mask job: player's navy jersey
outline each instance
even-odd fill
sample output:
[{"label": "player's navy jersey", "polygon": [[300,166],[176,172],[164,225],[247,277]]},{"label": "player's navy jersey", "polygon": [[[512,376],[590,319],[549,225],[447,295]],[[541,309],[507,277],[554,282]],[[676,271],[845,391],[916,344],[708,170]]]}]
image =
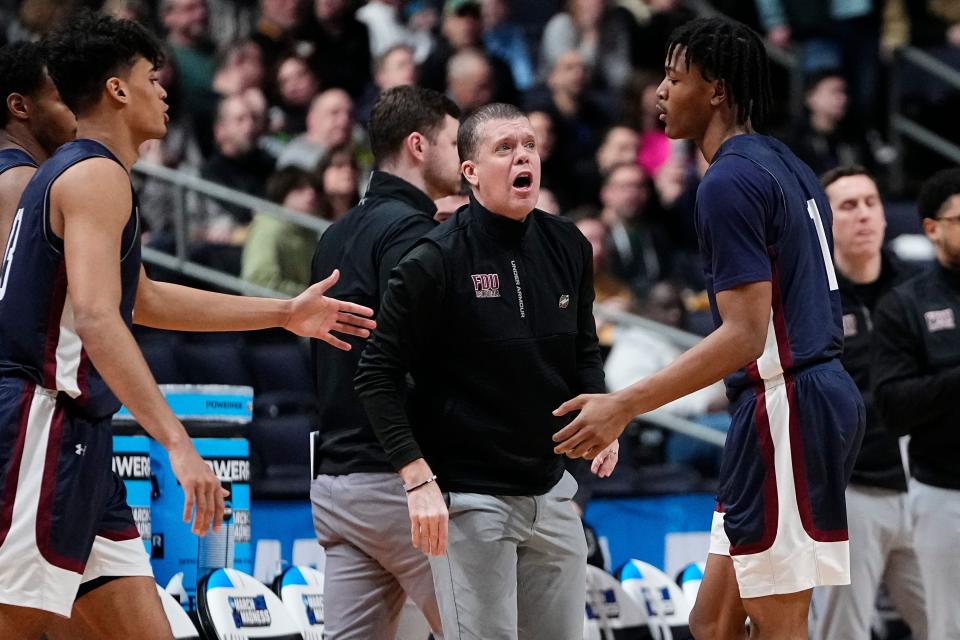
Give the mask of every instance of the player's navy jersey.
[{"label": "player's navy jersey", "polygon": [[0,175],[8,170],[13,168],[22,166],[37,167],[37,163],[30,155],[21,149],[12,147],[6,149],[0,150]]},{"label": "player's navy jersey", "polygon": [[731,398],[746,385],[775,378],[786,372],[839,357],[842,350],[841,305],[832,257],[832,213],[827,199],[813,171],[780,142],[769,137],[754,134],[735,136],[721,145],[697,192],[696,221],[712,313],[717,327],[721,324],[715,294],[753,282],[768,281],[772,283],[772,307],[765,349],[761,357],[725,380]]},{"label": "player's navy jersey", "polygon": [[[93,157],[103,157],[120,162],[105,146],[93,140],[82,139],[65,144],[40,167],[25,189],[16,212],[0,274],[0,376],[16,376],[28,378],[45,388],[58,391],[67,396],[69,405],[84,415],[94,417],[111,415],[120,405],[92,365],[76,332],[73,312],[67,282],[63,240],[54,233],[50,225],[49,202],[51,189],[56,179],[71,166]],[[126,324],[131,326],[141,262],[138,212],[135,193],[130,217],[123,231],[120,254],[122,295],[119,311]]]}]

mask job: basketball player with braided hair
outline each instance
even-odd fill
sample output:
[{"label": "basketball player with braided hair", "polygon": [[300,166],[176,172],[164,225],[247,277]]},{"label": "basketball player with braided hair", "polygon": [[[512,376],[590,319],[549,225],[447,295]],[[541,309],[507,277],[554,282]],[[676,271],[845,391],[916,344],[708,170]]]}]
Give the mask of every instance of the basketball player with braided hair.
[{"label": "basketball player with braided hair", "polygon": [[664,79],[657,91],[660,117],[670,138],[693,140],[710,165],[697,192],[696,225],[716,331],[663,370],[618,392],[604,395],[580,395],[556,409],[557,416],[579,410],[577,418],[554,436],[557,453],[589,459],[620,434],[629,420],[725,377],[733,417],[724,450],[708,560],[689,628],[698,640],[746,638],[745,619],[751,618],[750,639],[806,640],[809,603],[813,586],[849,584],[849,551],[844,493],[864,430],[864,406],[858,390],[839,362],[843,338],[840,300],[832,256],[832,217],[829,203],[814,173],[781,142],[755,132],[768,114],[771,97],[766,54],[759,36],[742,24],[721,17],[694,20],[673,32],[667,50]]}]

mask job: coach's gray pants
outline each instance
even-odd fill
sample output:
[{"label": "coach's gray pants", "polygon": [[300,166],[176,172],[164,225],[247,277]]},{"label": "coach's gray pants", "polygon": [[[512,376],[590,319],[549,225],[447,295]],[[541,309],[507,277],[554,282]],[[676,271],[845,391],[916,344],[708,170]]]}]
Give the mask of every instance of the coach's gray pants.
[{"label": "coach's gray pants", "polygon": [[[311,497],[314,526],[318,539],[326,554],[324,585],[325,640],[394,640],[401,611],[407,596],[418,606],[433,629],[440,630],[440,620],[429,563],[422,552],[412,546],[408,506],[400,477],[393,473],[356,473],[340,476],[320,476],[311,483]],[[436,638],[443,637],[435,630]]]},{"label": "coach's gray pants", "polygon": [[571,503],[578,484],[567,472],[547,494],[539,496],[500,496],[466,493],[449,493],[449,538],[447,555],[430,558],[446,640],[582,640],[585,600],[586,544],[583,527]]},{"label": "coach's gray pants", "polygon": [[924,640],[928,637],[923,590],[917,558],[914,548],[913,530],[907,494],[890,490],[850,485],[846,492],[847,515],[849,536],[851,585],[820,587],[814,593],[815,622],[813,626],[815,640],[867,640],[872,635],[870,631],[879,585],[884,584],[896,609],[911,629],[913,640]]},{"label": "coach's gray pants", "polygon": [[911,480],[909,492],[914,526],[914,538],[927,602],[929,639],[934,640],[960,640],[960,598],[958,594],[958,581],[960,577],[960,490],[943,489]]}]

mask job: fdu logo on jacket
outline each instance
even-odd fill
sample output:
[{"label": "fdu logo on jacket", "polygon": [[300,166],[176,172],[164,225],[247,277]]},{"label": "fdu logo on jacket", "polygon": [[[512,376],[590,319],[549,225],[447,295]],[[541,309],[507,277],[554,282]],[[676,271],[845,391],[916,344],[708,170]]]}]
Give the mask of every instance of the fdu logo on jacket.
[{"label": "fdu logo on jacket", "polygon": [[500,297],[500,285],[499,274],[472,274],[471,278],[477,298],[496,298]]}]

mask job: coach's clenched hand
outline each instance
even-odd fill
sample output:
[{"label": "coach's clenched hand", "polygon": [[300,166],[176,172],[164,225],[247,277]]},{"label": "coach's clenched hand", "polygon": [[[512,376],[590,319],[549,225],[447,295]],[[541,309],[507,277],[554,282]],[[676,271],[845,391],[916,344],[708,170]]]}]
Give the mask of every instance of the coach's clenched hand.
[{"label": "coach's clenched hand", "polygon": [[[413,546],[420,549],[426,555],[442,555],[446,552],[448,528],[448,512],[446,504],[436,481],[432,481],[411,491],[407,495],[411,527],[411,537]],[[415,487],[434,475],[425,461],[421,458],[401,468],[400,473],[406,487]]]}]

